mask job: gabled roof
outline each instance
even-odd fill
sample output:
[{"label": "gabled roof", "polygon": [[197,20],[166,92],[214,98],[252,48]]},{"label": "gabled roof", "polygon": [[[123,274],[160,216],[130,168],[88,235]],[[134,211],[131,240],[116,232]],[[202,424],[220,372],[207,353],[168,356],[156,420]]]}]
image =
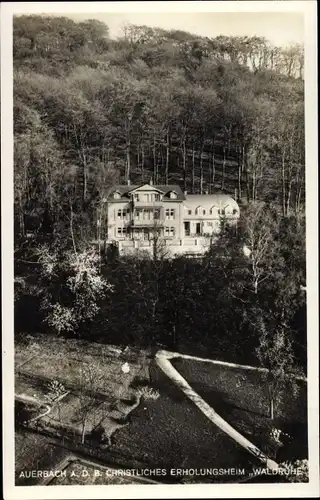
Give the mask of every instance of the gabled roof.
[{"label": "gabled roof", "polygon": [[[158,192],[163,193],[163,191],[156,186],[149,184],[142,184],[144,185],[135,186],[131,186],[131,188],[128,193],[132,193],[136,191],[143,190],[157,191]],[[129,185],[128,187],[130,187]]]},{"label": "gabled roof", "polygon": [[[182,191],[178,185],[158,185],[141,184],[137,185],[114,185],[109,194],[107,201],[112,201],[117,202],[126,201],[130,200],[130,194],[136,190],[143,187],[150,188],[150,191],[157,191],[163,193],[163,200],[173,201],[169,196],[170,192],[174,191],[177,195],[176,201],[181,201],[185,200],[185,196]],[[113,195],[116,191],[121,195],[119,199],[114,199]]]}]

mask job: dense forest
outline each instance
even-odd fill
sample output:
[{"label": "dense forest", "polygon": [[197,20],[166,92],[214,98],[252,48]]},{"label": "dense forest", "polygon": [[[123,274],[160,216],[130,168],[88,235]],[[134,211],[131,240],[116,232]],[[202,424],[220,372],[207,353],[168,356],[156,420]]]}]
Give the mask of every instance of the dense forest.
[{"label": "dense forest", "polygon": [[[121,38],[111,39],[106,25],[96,19],[78,23],[63,17],[20,16],[14,19],[14,108],[16,331],[52,329],[61,334],[82,335],[93,340],[149,345],[155,343],[178,349],[201,348],[224,359],[258,360],[265,366],[292,366],[306,364],[305,286],[305,181],[303,48],[297,45],[285,48],[276,47],[261,37],[203,37],[180,31],[170,31],[144,26],[125,25]],[[143,182],[151,179],[156,183],[178,183],[182,189],[195,193],[223,191],[234,195],[242,208],[241,222],[236,233],[226,227],[201,261],[186,258],[147,260],[117,257],[110,252],[102,262],[87,250],[97,231],[97,215],[112,184],[116,182]]]}]

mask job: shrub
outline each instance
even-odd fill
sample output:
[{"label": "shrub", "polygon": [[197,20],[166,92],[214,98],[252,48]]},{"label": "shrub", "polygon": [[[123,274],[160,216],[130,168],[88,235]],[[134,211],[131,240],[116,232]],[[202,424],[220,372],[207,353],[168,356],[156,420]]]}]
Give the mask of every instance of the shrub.
[{"label": "shrub", "polygon": [[137,393],[140,397],[145,399],[146,400],[157,400],[160,396],[160,395],[159,391],[152,388],[148,386],[142,386],[137,388]]}]

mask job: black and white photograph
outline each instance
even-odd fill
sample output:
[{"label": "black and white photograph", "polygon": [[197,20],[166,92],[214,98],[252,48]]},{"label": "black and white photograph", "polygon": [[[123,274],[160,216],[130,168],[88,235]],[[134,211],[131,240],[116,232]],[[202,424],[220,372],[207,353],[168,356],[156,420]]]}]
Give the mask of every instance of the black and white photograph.
[{"label": "black and white photograph", "polygon": [[3,328],[4,389],[9,393],[4,410],[8,443],[12,432],[12,457],[5,462],[4,479],[11,478],[6,499],[67,498],[134,498],[129,491],[141,491],[144,498],[178,498],[181,485],[197,497],[234,496],[316,496],[319,492],[319,432],[314,425],[318,414],[317,232],[316,75],[314,24],[308,22],[316,13],[316,2],[204,2],[11,3],[9,34],[2,46],[2,62],[11,46],[10,64],[1,72],[11,83],[1,97],[11,118],[2,117],[2,143],[6,142],[8,161],[2,162],[5,196],[13,195],[2,207],[3,237],[6,255],[3,286],[7,326]]}]

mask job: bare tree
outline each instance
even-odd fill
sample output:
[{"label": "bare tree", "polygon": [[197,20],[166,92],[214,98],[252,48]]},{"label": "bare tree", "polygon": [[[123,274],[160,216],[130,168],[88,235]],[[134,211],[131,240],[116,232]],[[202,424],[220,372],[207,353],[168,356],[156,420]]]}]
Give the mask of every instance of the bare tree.
[{"label": "bare tree", "polygon": [[83,363],[80,368],[78,375],[78,394],[79,405],[78,414],[81,425],[81,441],[84,445],[88,421],[90,414],[97,405],[96,394],[103,384],[102,379],[102,374],[99,368],[95,366]]},{"label": "bare tree", "polygon": [[273,268],[273,257],[277,250],[277,245],[274,239],[273,223],[270,213],[266,209],[264,203],[253,203],[248,207],[244,224],[245,228],[245,243],[247,250],[247,254],[250,261],[250,279],[252,287],[252,291],[256,294],[258,294],[259,285],[266,279],[271,276]]},{"label": "bare tree", "polygon": [[284,321],[274,329],[269,331],[265,323],[261,320],[260,325],[260,333],[259,344],[255,351],[261,364],[267,371],[264,375],[265,382],[267,386],[269,405],[269,416],[272,421],[275,415],[275,406],[280,403],[283,392],[289,384],[293,395],[297,395],[299,388],[296,377],[301,375],[301,371],[296,367],[293,349],[293,343],[290,337],[290,330]]}]

